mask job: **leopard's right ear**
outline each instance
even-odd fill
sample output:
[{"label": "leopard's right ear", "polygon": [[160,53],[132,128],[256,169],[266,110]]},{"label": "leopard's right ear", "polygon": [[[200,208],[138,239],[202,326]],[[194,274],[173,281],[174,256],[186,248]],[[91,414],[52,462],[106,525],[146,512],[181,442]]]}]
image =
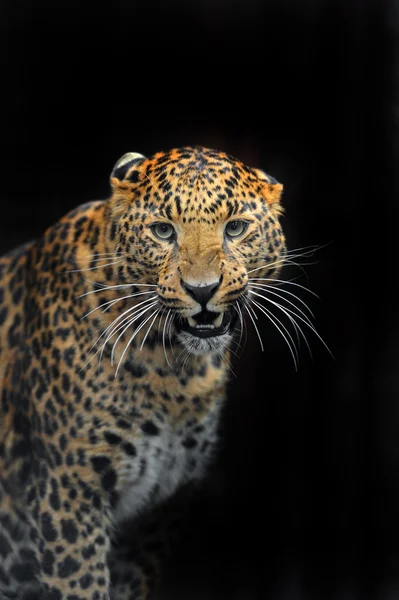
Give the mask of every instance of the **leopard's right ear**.
[{"label": "leopard's right ear", "polygon": [[144,156],[138,153],[129,152],[123,155],[116,163],[113,168],[110,178],[110,182],[113,190],[112,199],[112,210],[114,215],[117,216],[123,213],[131,199],[131,193],[132,185],[139,180],[139,169],[135,169],[135,167],[140,165],[145,158]]},{"label": "leopard's right ear", "polygon": [[110,177],[111,183],[113,185],[117,182],[112,180],[120,181],[124,180],[126,175],[130,168],[139,163],[146,158],[138,153],[130,152],[125,154],[116,162],[114,166]]}]

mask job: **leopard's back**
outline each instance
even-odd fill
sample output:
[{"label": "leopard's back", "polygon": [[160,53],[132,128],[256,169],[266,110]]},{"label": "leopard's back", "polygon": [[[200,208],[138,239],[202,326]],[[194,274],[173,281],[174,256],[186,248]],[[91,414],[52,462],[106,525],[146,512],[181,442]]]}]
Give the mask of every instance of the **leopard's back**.
[{"label": "leopard's back", "polygon": [[29,249],[32,244],[28,243],[17,248],[0,258],[0,390],[7,364],[10,360],[11,355],[15,352],[17,347],[22,343],[24,327],[24,303],[26,296],[26,268]]}]

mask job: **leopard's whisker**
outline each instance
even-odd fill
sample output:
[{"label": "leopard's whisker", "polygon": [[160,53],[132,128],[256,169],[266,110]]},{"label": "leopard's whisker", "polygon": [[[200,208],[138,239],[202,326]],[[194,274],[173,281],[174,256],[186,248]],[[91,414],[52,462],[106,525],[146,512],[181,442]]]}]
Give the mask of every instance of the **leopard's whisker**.
[{"label": "leopard's whisker", "polygon": [[87,296],[91,294],[100,293],[109,290],[137,287],[149,287],[156,288],[157,286],[153,284],[134,283],[126,284],[122,284],[110,286],[106,286],[102,284],[95,282],[90,282],[96,285],[101,286],[100,289],[93,290],[83,293],[76,298],[81,298]]},{"label": "leopard's whisker", "polygon": [[158,335],[158,342],[160,341],[161,331],[160,332],[160,327],[162,320],[163,314],[165,313],[166,309],[166,307],[164,306],[162,306],[159,316],[157,331]]},{"label": "leopard's whisker", "polygon": [[297,253],[299,252],[301,256],[313,256],[315,252],[316,252],[325,248],[329,246],[334,242],[330,241],[323,244],[317,245],[310,245],[298,248],[293,248],[289,250],[286,251],[286,254],[289,255],[293,253]]},{"label": "leopard's whisker", "polygon": [[103,349],[109,340],[120,331],[123,330],[119,335],[117,339],[114,343],[112,348],[111,357],[111,365],[113,365],[115,348],[118,342],[123,335],[135,321],[137,321],[140,317],[157,304],[157,300],[155,300],[146,306],[141,308],[139,312],[136,311],[127,317],[120,323],[109,332],[108,336],[103,345]]},{"label": "leopard's whisker", "polygon": [[176,358],[176,362],[178,363],[180,358],[185,351],[187,350],[185,346],[183,346],[183,348],[179,353]]},{"label": "leopard's whisker", "polygon": [[243,318],[242,312],[240,308],[238,300],[236,300],[233,306],[237,313],[238,313],[240,325],[240,330],[239,345],[240,345],[243,334],[244,323]]},{"label": "leopard's whisker", "polygon": [[[284,325],[276,316],[271,313],[272,312],[253,299],[252,302],[262,313],[266,315],[280,333],[287,344],[293,359],[296,372],[298,369],[298,352],[293,339],[287,328]],[[277,325],[276,321],[279,323],[282,329]],[[287,335],[285,335],[282,330],[283,328]]]},{"label": "leopard's whisker", "polygon": [[[227,355],[227,354],[223,352],[221,348],[220,348],[216,345],[214,345],[214,350],[216,353],[220,358],[222,363],[224,362],[227,366],[230,371],[235,378],[237,377],[234,371],[232,364]],[[237,356],[235,352],[230,348],[230,352]]]},{"label": "leopard's whisker", "polygon": [[165,340],[166,332],[166,328],[167,322],[171,312],[171,310],[170,308],[168,312],[166,315],[163,328],[162,337],[162,341],[165,358],[167,363],[169,367],[171,366],[169,362],[169,360],[167,354]]},{"label": "leopard's whisker", "polygon": [[258,317],[253,308],[251,305],[252,304],[251,299],[248,299],[248,303],[245,306],[245,308],[251,312],[255,320],[258,320]]},{"label": "leopard's whisker", "polygon": [[[250,278],[249,277],[248,282],[257,281],[261,281],[276,282],[284,284],[292,285],[300,288],[311,294],[317,298],[319,298],[319,296],[314,292],[305,286],[302,285],[290,280],[285,280],[270,278],[261,278],[255,277],[257,278]],[[283,290],[283,288],[279,287],[279,291],[283,291]],[[286,293],[287,291],[288,290],[284,290]]]},{"label": "leopard's whisker", "polygon": [[254,284],[249,281],[248,286],[250,288],[259,289],[276,296],[281,300],[290,304],[295,307],[299,309],[294,303],[289,301],[286,297],[280,294],[286,294],[298,301],[309,313],[312,318],[315,319],[315,315],[308,305],[300,298],[295,294],[279,286],[277,293],[275,286],[263,283]]},{"label": "leopard's whisker", "polygon": [[121,252],[106,252],[102,253],[86,254],[81,255],[86,258],[92,257],[111,256],[123,256],[123,253]]},{"label": "leopard's whisker", "polygon": [[[271,262],[265,263],[262,265],[246,272],[248,275],[256,271],[261,270],[274,268],[280,266],[287,264],[291,264],[300,267],[303,271],[301,263],[294,262],[294,259],[300,258],[307,255],[305,254],[288,254],[288,253]],[[307,262],[303,264],[305,265],[312,264]]]},{"label": "leopard's whisker", "polygon": [[[305,276],[306,278],[307,276],[307,274],[302,264],[298,262],[294,262],[294,261],[288,258],[285,259],[285,264],[288,265],[290,265],[298,268],[302,271]],[[308,263],[303,263],[307,266]]]},{"label": "leopard's whisker", "polygon": [[170,348],[172,352],[173,358],[175,358],[175,354],[172,342],[173,333],[172,329],[173,325],[173,322],[176,316],[176,314],[174,313],[172,313],[171,318],[169,321],[168,331],[169,343]]},{"label": "leopard's whisker", "polygon": [[102,335],[107,332],[107,336],[101,347],[104,348],[110,339],[120,332],[123,328],[123,333],[148,310],[152,308],[157,305],[157,300],[151,299],[147,300],[147,302],[151,302],[146,306],[142,306],[136,310],[125,316],[118,324],[116,318],[107,328],[108,332],[104,331]]},{"label": "leopard's whisker", "polygon": [[[235,349],[234,351],[230,346],[229,351],[229,352],[235,356],[237,359],[238,357],[238,355]],[[238,342],[234,340],[231,340],[231,343],[235,344],[238,348]]]},{"label": "leopard's whisker", "polygon": [[108,305],[108,307],[102,312],[106,312],[111,306],[123,300],[143,295],[153,294],[153,291],[149,291],[145,292],[140,292],[133,294],[127,295],[104,303],[96,307],[81,317],[81,321],[99,309],[103,307]]},{"label": "leopard's whisker", "polygon": [[[83,366],[82,369],[83,369],[100,353],[99,359],[98,368],[100,368],[103,355],[106,346],[109,340],[125,326],[127,330],[134,321],[135,321],[146,312],[146,310],[151,308],[157,303],[155,302],[151,305],[150,305],[144,309],[140,309],[138,314],[132,313],[136,316],[129,315],[123,319],[123,323],[121,323],[112,330],[109,334],[104,342]],[[90,349],[88,353],[93,349],[103,335],[114,325],[115,320],[99,337]],[[128,325],[126,326],[126,321],[129,321]]]},{"label": "leopard's whisker", "polygon": [[187,348],[185,347],[183,347],[183,348],[178,355],[175,360],[178,369],[182,368],[181,367],[181,361],[179,361],[180,357],[186,352],[187,352]]},{"label": "leopard's whisker", "polygon": [[[309,319],[305,312],[302,311],[298,306],[288,299],[281,295],[273,289],[273,286],[269,286],[260,284],[250,284],[249,287],[251,289],[259,289],[269,294],[276,296],[281,300],[292,306],[302,314],[304,318]],[[285,290],[278,290],[284,292],[284,291],[292,296],[304,305],[309,312],[312,318],[315,318],[314,314],[305,302],[304,302],[294,294],[291,293]]]},{"label": "leopard's whisker", "polygon": [[254,328],[256,332],[260,343],[262,353],[264,351],[264,347],[262,341],[259,331],[253,316],[252,317],[251,311],[248,304],[245,304],[244,307],[247,311],[253,324]]},{"label": "leopard's whisker", "polygon": [[123,352],[120,358],[117,368],[115,372],[115,379],[117,376],[124,357],[128,349],[134,338],[137,334],[144,326],[153,316],[157,311],[154,312],[143,321],[135,330],[133,334],[127,343]]},{"label": "leopard's whisker", "polygon": [[[243,313],[240,306],[241,313],[243,325],[244,337],[245,335],[244,342],[244,347],[246,346],[248,339],[248,332],[247,323]],[[238,305],[240,305],[244,306],[246,301],[246,297],[242,297],[238,299]]]},{"label": "leopard's whisker", "polygon": [[[118,326],[109,334],[99,350],[100,354],[99,363],[101,363],[104,351],[107,344],[110,339],[115,335],[120,332],[117,338],[113,344],[111,352],[111,357],[110,362],[112,367],[114,363],[114,354],[117,344],[119,340],[123,335],[133,324],[137,320],[147,311],[143,309],[136,316],[132,317],[131,315],[126,319],[124,323]],[[149,304],[148,310],[152,308]]]},{"label": "leopard's whisker", "polygon": [[111,255],[105,255],[99,258],[88,258],[89,263],[103,262],[107,260],[114,260],[120,262],[123,258],[123,256],[121,254],[120,256],[109,254]]},{"label": "leopard's whisker", "polygon": [[118,327],[109,333],[109,335],[105,341],[103,347],[104,348],[109,339],[111,339],[116,333],[121,332],[114,343],[112,348],[111,357],[111,364],[113,367],[114,359],[114,355],[117,344],[119,340],[124,334],[131,326],[138,319],[149,310],[156,306],[157,302],[158,301],[154,301],[146,307],[141,309],[139,313],[137,314],[130,320],[127,323],[118,325]]},{"label": "leopard's whisker", "polygon": [[96,286],[102,290],[109,289],[113,289],[117,287],[123,288],[124,287],[138,287],[142,286],[149,287],[157,287],[157,284],[150,284],[137,281],[130,282],[125,284],[118,284],[110,286],[110,285],[100,282],[88,279],[85,280],[89,282]]},{"label": "leopard's whisker", "polygon": [[93,345],[91,349],[95,346],[98,341],[110,330],[120,321],[119,325],[125,321],[141,309],[140,307],[148,302],[152,302],[156,300],[156,296],[151,296],[153,297],[148,298],[136,304],[129,308],[124,311],[113,320],[102,333],[97,340]]},{"label": "leopard's whisker", "polygon": [[284,263],[286,259],[281,259],[270,263],[266,263],[262,265],[252,269],[248,270],[247,273],[249,275],[254,272],[261,270],[269,269],[275,267]]},{"label": "leopard's whisker", "polygon": [[[308,349],[310,355],[312,356],[311,349],[304,332],[295,319],[292,315],[299,316],[293,311],[287,312],[283,306],[276,302],[269,300],[271,303],[284,313],[289,320],[293,326],[299,343],[300,339],[298,334],[300,333],[304,340]],[[309,327],[313,328],[313,326],[309,319],[305,316]],[[276,315],[272,316],[277,319]],[[267,311],[268,309],[262,305]],[[262,297],[266,300],[268,298]],[[298,309],[298,307],[294,306]]]},{"label": "leopard's whisker", "polygon": [[[103,337],[113,328],[120,319],[123,319],[119,325],[124,322],[137,312],[141,310],[139,307],[146,303],[150,302],[154,300],[153,298],[148,298],[123,312],[122,314],[115,318],[112,322],[100,335],[88,350],[87,355],[91,352],[100,340]],[[124,317],[127,313],[129,316]],[[97,355],[97,351],[96,353],[92,358]],[[128,313],[133,313],[129,315]]]},{"label": "leopard's whisker", "polygon": [[[292,315],[285,311],[283,307],[279,304],[275,302],[275,306],[284,313],[291,323],[297,336],[298,344],[300,343],[300,339],[299,335],[300,333],[306,345],[310,355],[312,358],[312,353],[306,336],[303,330]],[[277,319],[276,315],[272,316]],[[262,305],[266,310],[270,309],[267,309]],[[311,324],[309,321],[309,327]]]},{"label": "leopard's whisker", "polygon": [[298,307],[294,306],[304,317],[302,318],[294,311],[285,306],[284,306],[262,294],[253,290],[249,290],[249,293],[263,299],[277,307],[283,312],[287,310],[286,315],[287,317],[289,313],[301,319],[305,323],[312,329],[314,330],[314,326],[310,320]]},{"label": "leopard's whisker", "polygon": [[293,248],[285,251],[285,255],[288,256],[295,253],[295,254],[300,253],[301,256],[306,256],[308,255],[313,256],[314,253],[319,250],[326,246],[327,244],[325,245],[310,245],[302,247],[297,248]]},{"label": "leopard's whisker", "polygon": [[181,362],[180,367],[180,368],[182,372],[185,368],[189,359],[190,359],[191,355],[192,355],[189,349],[187,348],[185,352],[185,355]]},{"label": "leopard's whisker", "polygon": [[[235,345],[237,349],[242,350],[242,348],[238,341],[233,339],[232,338],[231,343]],[[234,353],[231,349],[231,352],[238,358],[239,356],[237,352],[235,350]],[[239,328],[235,328],[234,331],[238,331],[239,333],[240,329]]]},{"label": "leopard's whisker", "polygon": [[93,266],[95,267],[89,267],[80,269],[76,269],[66,270],[62,272],[64,273],[69,273],[84,272],[96,270],[101,268],[105,268],[111,266],[119,264],[122,262],[122,259],[115,262],[112,262],[101,265]]},{"label": "leopard's whisker", "polygon": [[[308,318],[304,318],[299,315],[291,309],[287,307],[283,307],[278,303],[265,296],[263,296],[254,291],[250,291],[250,293],[257,295],[261,297],[268,302],[272,304],[287,315],[288,318],[290,318],[288,314],[289,313],[301,321],[313,332],[323,345],[330,354],[333,359],[334,357],[331,351],[328,346],[319,334]],[[303,333],[300,327],[299,330]],[[303,335],[304,339],[306,340],[305,336]]]},{"label": "leopard's whisker", "polygon": [[[234,353],[235,355],[238,359],[241,358],[242,353],[244,349],[244,348],[240,343],[233,339],[231,341],[232,344],[235,344],[236,348],[236,352]],[[233,331],[238,333],[238,335],[241,331],[242,330],[238,327],[234,327]]]},{"label": "leopard's whisker", "polygon": [[139,350],[142,351],[144,344],[151,329],[155,321],[158,316],[161,309],[157,309],[155,313],[155,315],[149,326],[145,335],[141,343]]},{"label": "leopard's whisker", "polygon": [[321,262],[319,261],[308,261],[301,263],[300,263],[296,261],[295,262],[288,258],[286,262],[291,265],[299,267],[303,271],[305,272],[303,268],[304,267],[306,267],[319,264]]}]

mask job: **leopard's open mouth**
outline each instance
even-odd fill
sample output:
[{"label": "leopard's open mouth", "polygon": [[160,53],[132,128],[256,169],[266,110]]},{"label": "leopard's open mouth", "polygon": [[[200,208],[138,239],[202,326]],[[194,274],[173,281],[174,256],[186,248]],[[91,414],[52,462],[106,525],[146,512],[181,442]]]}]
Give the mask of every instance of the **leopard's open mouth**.
[{"label": "leopard's open mouth", "polygon": [[185,318],[181,318],[176,324],[178,330],[185,332],[200,338],[209,338],[223,335],[231,331],[235,320],[232,312],[227,311],[216,313],[205,309],[193,316]]}]

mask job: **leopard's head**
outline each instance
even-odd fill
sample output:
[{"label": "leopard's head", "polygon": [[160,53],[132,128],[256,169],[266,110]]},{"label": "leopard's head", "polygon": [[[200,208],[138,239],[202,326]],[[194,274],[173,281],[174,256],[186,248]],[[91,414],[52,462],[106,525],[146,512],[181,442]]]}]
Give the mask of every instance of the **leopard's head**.
[{"label": "leopard's head", "polygon": [[164,320],[164,327],[168,335],[174,335],[193,354],[202,354],[211,351],[220,351],[230,343],[235,329],[240,329],[240,324],[248,308],[247,301],[250,277],[276,278],[284,259],[285,241],[279,221],[282,186],[262,171],[247,166],[225,153],[199,147],[186,147],[156,154],[149,158],[133,153],[126,154],[117,162],[111,176],[113,192],[111,200],[114,245],[119,257],[123,258],[118,271],[118,278],[122,284],[148,286],[155,314]]}]

